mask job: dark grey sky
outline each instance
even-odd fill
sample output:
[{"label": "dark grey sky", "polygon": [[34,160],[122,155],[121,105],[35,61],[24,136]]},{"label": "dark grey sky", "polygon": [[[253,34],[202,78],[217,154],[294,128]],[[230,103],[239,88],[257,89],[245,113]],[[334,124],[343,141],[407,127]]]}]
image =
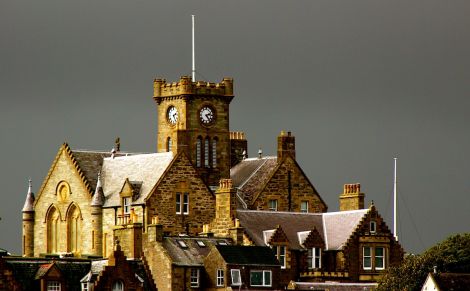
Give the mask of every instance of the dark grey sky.
[{"label": "dark grey sky", "polygon": [[66,140],[73,148],[111,150],[115,136],[121,136],[123,151],[155,151],[157,119],[152,94],[152,80],[156,75],[175,82],[181,75],[190,75],[191,13],[196,15],[196,60],[200,80],[219,81],[227,75],[235,79],[235,96],[231,108],[231,129],[246,131],[251,157],[261,145],[265,154],[275,154],[276,137],[281,130],[291,130],[296,136],[298,161],[329,206],[330,211],[338,210],[338,197],[344,183],[361,182],[367,201],[373,200],[392,229],[393,156],[399,156],[400,240],[407,251],[419,252],[453,233],[470,231],[470,98],[470,1],[334,1],[50,1],[1,1],[0,6],[0,184],[0,246],[18,254],[21,250],[21,211],[27,188],[28,177],[32,177],[34,192],[38,190],[60,145]]}]

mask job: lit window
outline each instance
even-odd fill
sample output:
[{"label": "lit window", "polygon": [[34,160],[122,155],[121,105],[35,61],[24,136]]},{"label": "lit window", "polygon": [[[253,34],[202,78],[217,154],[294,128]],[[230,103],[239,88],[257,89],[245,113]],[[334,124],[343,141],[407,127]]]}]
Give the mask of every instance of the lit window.
[{"label": "lit window", "polygon": [[200,270],[195,268],[191,269],[191,278],[190,276],[191,283],[191,287],[199,287],[199,282]]},{"label": "lit window", "polygon": [[217,274],[216,272],[217,280],[217,286],[224,286],[224,270],[220,269],[217,269]]},{"label": "lit window", "polygon": [[212,165],[214,168],[217,167],[217,141],[215,138],[212,142]]},{"label": "lit window", "polygon": [[209,146],[210,148],[209,142],[209,138],[207,138],[205,139],[204,148],[204,165],[205,167],[209,167]]},{"label": "lit window", "polygon": [[268,203],[268,207],[270,211],[277,211],[277,200],[269,200]]},{"label": "lit window", "polygon": [[309,268],[312,269],[321,268],[321,249],[319,248],[312,248],[308,249],[308,260]]},{"label": "lit window", "polygon": [[286,247],[284,246],[277,246],[276,249],[276,256],[280,264],[282,269],[286,268]]},{"label": "lit window", "polygon": [[47,284],[47,291],[60,291],[61,289],[61,287],[60,282],[56,281],[48,281]]},{"label": "lit window", "polygon": [[240,270],[238,269],[232,269],[231,272],[231,281],[233,286],[240,286],[242,285],[241,278]]},{"label": "lit window", "polygon": [[301,203],[300,212],[304,213],[308,213],[308,201],[301,201]]},{"label": "lit window", "polygon": [[370,233],[375,233],[376,231],[376,222],[374,221],[370,221]]},{"label": "lit window", "polygon": [[82,284],[82,289],[80,290],[85,291],[89,291],[89,287],[88,283],[82,283],[81,286]]},{"label": "lit window", "polygon": [[372,260],[371,247],[364,247],[363,250],[363,269],[366,270],[371,270],[372,268]]},{"label": "lit window", "polygon": [[131,202],[131,198],[129,197],[124,197],[123,200],[123,204],[124,214],[130,214]]},{"label": "lit window", "polygon": [[117,281],[115,282],[114,283],[112,289],[112,291],[124,291],[124,285],[122,281]]},{"label": "lit window", "polygon": [[176,195],[176,214],[189,214],[189,193],[186,192],[184,193],[177,192]]},{"label": "lit window", "polygon": [[378,270],[382,270],[385,268],[384,253],[384,248],[382,247],[376,247],[375,250],[375,269]]},{"label": "lit window", "polygon": [[200,137],[198,137],[196,144],[196,167],[201,167],[201,152],[202,142]]},{"label": "lit window", "polygon": [[259,286],[270,287],[271,285],[271,271],[267,270],[261,270],[257,271],[251,271],[250,274],[250,285],[253,286]]}]

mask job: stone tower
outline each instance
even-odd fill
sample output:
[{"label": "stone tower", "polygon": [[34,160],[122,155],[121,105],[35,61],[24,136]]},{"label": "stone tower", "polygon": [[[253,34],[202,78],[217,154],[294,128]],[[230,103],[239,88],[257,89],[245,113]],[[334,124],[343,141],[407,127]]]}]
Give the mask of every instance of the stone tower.
[{"label": "stone tower", "polygon": [[364,209],[364,193],[361,192],[360,186],[359,182],[355,184],[345,184],[344,186],[343,193],[339,196],[340,202],[340,211],[355,210]]},{"label": "stone tower", "polygon": [[102,207],[104,204],[105,198],[102,187],[101,182],[101,176],[98,172],[98,176],[96,188],[90,204],[91,208],[92,223],[91,228],[92,226],[92,239],[91,254],[95,256],[103,256],[103,237],[102,239],[103,233],[103,211]]},{"label": "stone tower", "polygon": [[32,187],[31,180],[29,180],[28,192],[27,195],[24,206],[22,210],[23,226],[23,239],[22,243],[23,247],[23,256],[28,257],[34,257],[34,218],[35,214],[34,207],[34,203],[35,199],[34,194],[32,191]]},{"label": "stone tower", "polygon": [[154,99],[157,104],[158,123],[157,146],[157,152],[176,151],[184,150],[203,179],[207,184],[213,186],[218,185],[219,178],[230,178],[230,144],[229,121],[229,106],[233,96],[233,79],[225,78],[219,83],[213,83],[197,81],[193,83],[190,76],[182,76],[178,82],[168,83],[163,79],[154,79]]}]

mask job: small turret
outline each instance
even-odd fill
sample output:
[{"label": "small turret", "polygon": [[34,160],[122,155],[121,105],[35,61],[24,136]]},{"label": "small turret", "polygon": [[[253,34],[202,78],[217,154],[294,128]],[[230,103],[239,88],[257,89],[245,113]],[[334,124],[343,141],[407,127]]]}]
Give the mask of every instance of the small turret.
[{"label": "small turret", "polygon": [[23,256],[30,257],[34,256],[34,218],[35,214],[34,207],[34,203],[35,199],[34,194],[32,191],[32,182],[29,178],[28,186],[28,190],[26,198],[25,203],[22,210],[23,222]]},{"label": "small turret", "polygon": [[92,226],[91,233],[92,249],[91,254],[97,256],[102,256],[102,236],[103,232],[102,219],[103,212],[102,207],[105,201],[105,198],[101,182],[101,175],[99,171],[98,175],[97,182],[95,189],[95,191],[90,204],[92,208],[91,212],[92,216]]}]

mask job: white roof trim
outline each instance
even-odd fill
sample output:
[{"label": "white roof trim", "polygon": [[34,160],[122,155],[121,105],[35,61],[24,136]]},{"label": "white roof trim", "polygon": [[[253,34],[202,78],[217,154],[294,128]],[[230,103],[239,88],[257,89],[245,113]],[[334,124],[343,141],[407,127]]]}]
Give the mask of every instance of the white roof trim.
[{"label": "white roof trim", "polygon": [[264,242],[266,246],[269,246],[269,241],[273,235],[275,231],[275,229],[271,229],[273,230],[267,230],[263,231],[263,236]]},{"label": "white roof trim", "polygon": [[302,232],[297,232],[298,240],[299,240],[299,244],[304,247],[303,245],[306,239],[311,232],[312,231],[300,231]]}]

